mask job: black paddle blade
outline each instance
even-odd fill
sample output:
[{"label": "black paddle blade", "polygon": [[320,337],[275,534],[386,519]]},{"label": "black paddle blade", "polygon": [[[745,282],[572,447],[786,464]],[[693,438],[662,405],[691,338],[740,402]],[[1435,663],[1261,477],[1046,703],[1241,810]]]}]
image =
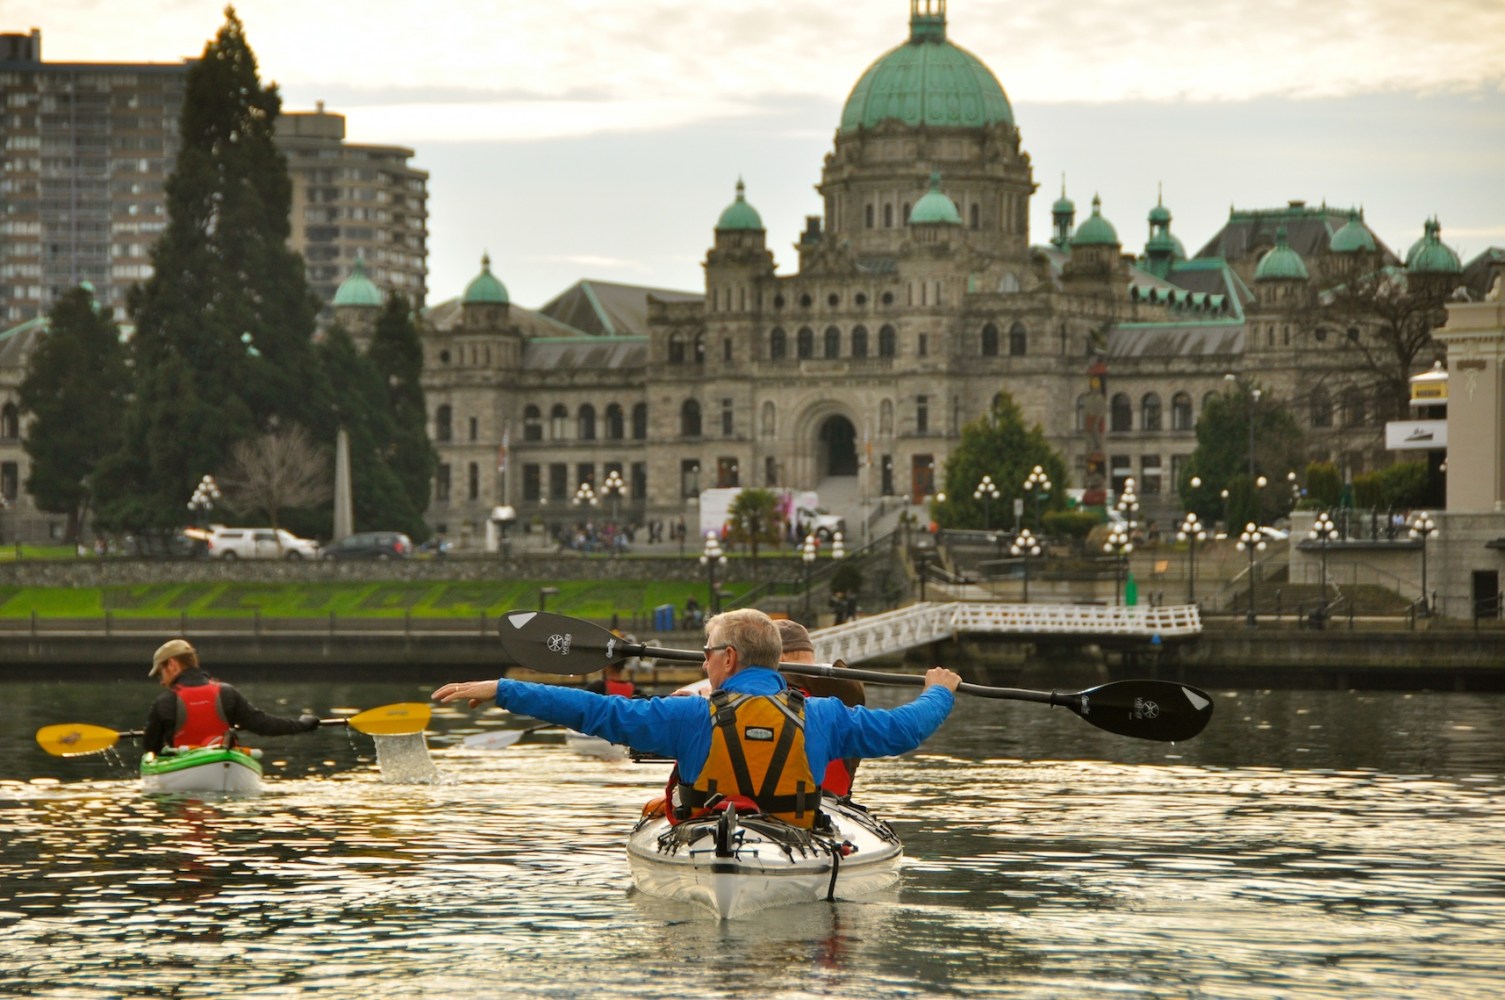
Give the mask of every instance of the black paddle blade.
[{"label": "black paddle blade", "polygon": [[629,643],[605,628],[581,619],[544,612],[520,610],[507,613],[499,624],[500,639],[507,655],[518,664],[541,672],[560,675],[588,674],[640,652],[641,644]]},{"label": "black paddle blade", "polygon": [[1068,707],[1082,718],[1101,729],[1121,735],[1148,740],[1171,742],[1191,739],[1204,729],[1213,714],[1213,701],[1206,692],[1182,683],[1157,680],[1124,680],[1111,682],[1073,695],[1055,696],[1051,703]]}]

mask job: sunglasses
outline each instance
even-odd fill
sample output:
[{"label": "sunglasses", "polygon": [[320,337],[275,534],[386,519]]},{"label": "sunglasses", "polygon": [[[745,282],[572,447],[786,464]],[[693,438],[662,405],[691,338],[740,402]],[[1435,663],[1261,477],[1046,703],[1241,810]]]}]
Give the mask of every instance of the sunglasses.
[{"label": "sunglasses", "polygon": [[703,651],[704,657],[708,659],[715,652],[729,648],[733,648],[731,643],[712,646],[704,646]]}]

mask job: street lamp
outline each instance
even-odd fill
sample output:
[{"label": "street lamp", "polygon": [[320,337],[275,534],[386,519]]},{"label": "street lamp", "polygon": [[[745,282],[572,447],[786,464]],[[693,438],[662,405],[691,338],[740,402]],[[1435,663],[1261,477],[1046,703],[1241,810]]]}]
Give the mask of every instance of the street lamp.
[{"label": "street lamp", "polygon": [[1116,506],[1117,510],[1122,514],[1130,531],[1135,527],[1140,506],[1138,502],[1134,479],[1130,477],[1125,480],[1124,487]]},{"label": "street lamp", "polygon": [[595,491],[589,482],[581,482],[571,502],[577,506],[595,506],[597,502],[597,497]]},{"label": "street lamp", "polygon": [[832,539],[831,558],[834,560],[840,560],[845,557],[844,542],[844,537],[843,533],[838,531],[834,534]]},{"label": "street lamp", "polygon": [[1196,512],[1188,512],[1178,526],[1176,536],[1179,541],[1187,541],[1189,562],[1188,573],[1188,604],[1195,604],[1195,556],[1197,543],[1206,540],[1207,534],[1205,527],[1199,520]]},{"label": "street lamp", "polygon": [[1052,487],[1052,483],[1048,475],[1040,465],[1035,465],[1023,483],[1023,487],[1033,499],[1035,530],[1041,532],[1040,509],[1040,502],[1047,496]]},{"label": "street lamp", "polygon": [[1246,621],[1247,627],[1255,627],[1256,623],[1255,604],[1255,555],[1257,551],[1263,551],[1266,547],[1265,537],[1257,524],[1251,521],[1247,523],[1240,535],[1236,547],[1238,551],[1247,551],[1249,566],[1249,603]]},{"label": "street lamp", "polygon": [[718,567],[725,566],[727,560],[721,548],[718,536],[715,531],[708,531],[705,536],[703,553],[699,558],[701,565],[706,567],[708,576],[709,604],[713,615],[720,614],[719,593],[716,577]]},{"label": "street lamp", "polygon": [[1127,526],[1113,526],[1104,545],[1104,551],[1115,556],[1117,560],[1115,568],[1115,605],[1120,605],[1122,601],[1121,594],[1127,555],[1134,549]]},{"label": "street lamp", "polygon": [[1029,604],[1030,560],[1042,555],[1042,549],[1037,538],[1033,536],[1028,528],[1022,528],[1010,546],[1010,552],[1014,557],[1023,559],[1023,603]]},{"label": "street lamp", "polygon": [[1320,590],[1322,603],[1318,610],[1320,621],[1325,612],[1327,600],[1327,565],[1329,544],[1338,537],[1338,529],[1327,511],[1322,511],[1317,516],[1309,533],[1310,538],[1318,542],[1321,546],[1320,575]]},{"label": "street lamp", "polygon": [[1000,491],[989,475],[985,474],[974,491],[973,496],[974,500],[981,500],[983,504],[985,517],[984,530],[990,530],[990,502],[1000,496]]},{"label": "street lamp", "polygon": [[609,495],[612,501],[613,521],[617,522],[620,518],[619,512],[620,498],[625,487],[625,483],[619,470],[614,468],[609,471],[603,484],[603,493]]},{"label": "street lamp", "polygon": [[801,557],[804,571],[805,611],[804,618],[809,621],[812,613],[811,602],[812,577],[813,565],[817,557],[819,543],[812,531],[805,537],[802,547]]},{"label": "street lamp", "polygon": [[[1248,387],[1249,408],[1248,437],[1248,470],[1251,482],[1255,479],[1255,420],[1257,409],[1257,405],[1262,395],[1262,390],[1256,387]],[[1239,379],[1232,373],[1227,373],[1224,377],[1227,382],[1239,384]]]},{"label": "street lamp", "polygon": [[1427,585],[1427,538],[1437,532],[1436,523],[1428,512],[1418,512],[1409,524],[1409,533],[1411,538],[1420,540],[1422,557],[1422,601],[1420,614],[1425,617],[1431,614]]},{"label": "street lamp", "polygon": [[200,521],[207,522],[207,513],[214,508],[215,502],[222,498],[222,494],[212,475],[206,474],[200,481],[187,505],[195,520],[195,526],[204,526]]}]

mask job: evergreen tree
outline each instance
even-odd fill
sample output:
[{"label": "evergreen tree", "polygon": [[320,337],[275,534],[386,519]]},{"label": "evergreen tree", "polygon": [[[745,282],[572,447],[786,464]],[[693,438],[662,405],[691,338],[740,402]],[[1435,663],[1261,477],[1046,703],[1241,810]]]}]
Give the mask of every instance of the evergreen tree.
[{"label": "evergreen tree", "polygon": [[779,498],[772,490],[746,487],[734,497],[728,509],[729,527],[728,540],[735,544],[745,544],[749,546],[756,577],[760,545],[776,546],[783,537],[783,518],[779,508]]},{"label": "evergreen tree", "polygon": [[428,437],[426,401],[421,383],[423,364],[422,346],[409,301],[401,294],[393,293],[387,300],[375,327],[367,356],[385,388],[392,421],[391,437],[382,440],[382,456],[406,493],[409,505],[420,519],[427,506],[438,457]]},{"label": "evergreen tree", "polygon": [[[1209,524],[1224,520],[1229,534],[1234,535],[1247,523],[1267,524],[1290,511],[1292,497],[1284,485],[1288,472],[1304,467],[1305,444],[1301,428],[1288,409],[1266,391],[1257,403],[1251,399],[1252,386],[1242,384],[1209,398],[1196,427],[1197,446],[1187,463],[1180,491],[1188,506]],[[1251,420],[1253,425],[1255,479],[1249,476]],[[1268,480],[1264,486],[1257,485],[1260,476]]]},{"label": "evergreen tree", "polygon": [[[430,534],[422,517],[423,507],[414,504],[388,456],[398,433],[387,382],[370,358],[360,354],[346,330],[337,324],[329,328],[318,348],[319,359],[330,381],[333,399],[332,420],[345,428],[349,437],[354,530],[399,530],[421,542]],[[328,533],[327,523],[321,533]],[[424,446],[431,449],[425,437]]]},{"label": "evergreen tree", "polygon": [[274,85],[261,85],[254,56],[233,8],[227,8],[225,25],[188,72],[181,124],[182,148],[166,186],[168,221],[163,237],[153,248],[154,277],[131,291],[130,308],[137,327],[132,342],[136,394],[126,423],[125,446],[103,465],[97,478],[103,522],[122,528],[169,528],[181,521],[183,506],[200,476],[223,467],[235,443],[291,423],[304,425],[318,443],[332,443],[327,384],[311,350],[317,303],[306,282],[302,259],[286,247],[290,231],[291,184],[285,160],[272,141],[281,100]]},{"label": "evergreen tree", "polygon": [[[958,445],[946,462],[944,477],[945,502],[933,503],[932,516],[941,527],[983,529],[987,527],[998,528],[1010,523],[1013,499],[1025,497],[1024,483],[1036,465],[1043,467],[1053,486],[1050,496],[1040,502],[1041,514],[1061,507],[1067,480],[1064,461],[1050,446],[1039,424],[1027,429],[1021,409],[1009,394],[1000,392],[990,413],[964,426]],[[973,495],[984,475],[990,477],[1001,495],[985,504]],[[1027,502],[1028,516],[1033,516],[1032,499]]]},{"label": "evergreen tree", "polygon": [[122,422],[130,379],[119,329],[107,312],[100,309],[88,287],[78,287],[61,296],[49,314],[47,333],[29,357],[19,392],[21,409],[34,417],[22,444],[32,461],[26,488],[42,511],[67,515],[64,541],[76,543],[92,499],[89,479],[100,461],[120,447]]}]

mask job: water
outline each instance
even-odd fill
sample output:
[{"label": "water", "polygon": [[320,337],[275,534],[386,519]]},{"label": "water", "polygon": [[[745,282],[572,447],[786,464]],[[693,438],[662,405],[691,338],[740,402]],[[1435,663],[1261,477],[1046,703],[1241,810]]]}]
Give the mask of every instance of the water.
[{"label": "water", "polygon": [[[1203,736],[1176,747],[1104,734],[1066,711],[966,698],[941,733],[916,755],[862,764],[859,796],[895,823],[909,855],[900,886],[866,900],[774,910],[764,919],[721,924],[632,891],[622,840],[643,801],[660,790],[666,767],[581,759],[559,745],[522,743],[504,750],[465,750],[462,736],[506,722],[503,714],[440,710],[429,731],[437,783],[384,782],[370,738],[331,729],[263,742],[269,782],[257,799],[144,798],[130,773],[136,756],[52,759],[30,741],[36,727],[63,720],[134,726],[151,696],[144,684],[0,684],[0,996],[70,998],[227,996],[348,998],[757,996],[1091,998],[1447,998],[1505,996],[1504,697],[1473,694],[1217,692],[1218,713]],[[259,684],[241,686],[265,709],[363,708],[422,697],[411,685]],[[873,701],[904,700],[912,692],[869,688]]]}]

